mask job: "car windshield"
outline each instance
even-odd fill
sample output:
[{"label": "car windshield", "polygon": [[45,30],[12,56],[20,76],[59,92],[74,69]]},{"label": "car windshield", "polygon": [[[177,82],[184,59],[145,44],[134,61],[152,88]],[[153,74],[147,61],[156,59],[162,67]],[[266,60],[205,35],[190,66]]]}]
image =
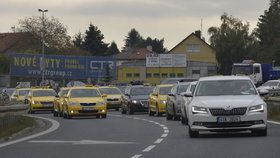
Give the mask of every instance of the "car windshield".
[{"label": "car windshield", "polygon": [[190,90],[192,93],[194,92],[196,85],[191,85]]},{"label": "car windshield", "polygon": [[67,89],[63,89],[65,90],[61,90],[58,95],[60,96],[58,97],[60,97],[67,94],[69,90]]},{"label": "car windshield", "polygon": [[249,80],[216,80],[212,81],[200,81],[196,91],[196,96],[209,96],[228,95],[256,95],[257,93],[251,81]]},{"label": "car windshield", "polygon": [[253,73],[253,66],[251,65],[233,65],[233,67],[232,74],[235,75],[241,74],[245,75],[249,75]]},{"label": "car windshield", "polygon": [[100,92],[103,94],[120,95],[121,93],[121,91],[117,88],[100,88]]},{"label": "car windshield", "polygon": [[168,95],[166,94],[170,93],[172,86],[168,86],[170,87],[160,87],[159,90],[159,94],[162,95]]},{"label": "car windshield", "polygon": [[26,96],[29,92],[31,90],[19,90],[19,96]]},{"label": "car windshield", "polygon": [[150,95],[148,94],[152,93],[153,89],[153,87],[135,87],[131,88],[131,94],[132,96],[145,95]]},{"label": "car windshield", "polygon": [[56,92],[53,90],[37,90],[33,91],[33,97],[45,97],[52,96],[56,96]]},{"label": "car windshield", "polygon": [[187,88],[188,88],[189,84],[183,84],[185,85],[180,85],[178,89],[178,92],[179,94],[183,92],[186,92]]},{"label": "car windshield", "polygon": [[71,92],[70,97],[73,98],[79,98],[94,97],[101,97],[101,96],[100,92],[96,89],[75,89],[71,90]]},{"label": "car windshield", "polygon": [[279,82],[275,81],[269,81],[265,83],[264,82],[263,86],[276,86],[280,83]]}]

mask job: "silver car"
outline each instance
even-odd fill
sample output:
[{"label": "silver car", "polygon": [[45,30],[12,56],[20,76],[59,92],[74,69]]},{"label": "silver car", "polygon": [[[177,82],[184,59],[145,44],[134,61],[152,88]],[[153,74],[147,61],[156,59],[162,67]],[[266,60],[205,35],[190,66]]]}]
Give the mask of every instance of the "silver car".
[{"label": "silver car", "polygon": [[187,107],[188,109],[187,118],[188,116],[189,136],[192,137],[198,137],[200,131],[222,132],[227,131],[237,131],[250,130],[254,134],[262,136],[267,136],[267,104],[261,99],[260,95],[264,95],[269,92],[266,90],[262,90],[258,93],[252,81],[248,77],[242,76],[214,76],[212,77],[206,77],[200,78],[195,89],[194,94],[190,92],[186,95],[193,98]]}]

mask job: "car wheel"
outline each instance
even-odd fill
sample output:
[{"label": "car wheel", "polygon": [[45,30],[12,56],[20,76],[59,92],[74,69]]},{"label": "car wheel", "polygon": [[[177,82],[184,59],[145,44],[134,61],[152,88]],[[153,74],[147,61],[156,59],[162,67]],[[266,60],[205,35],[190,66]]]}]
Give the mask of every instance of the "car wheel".
[{"label": "car wheel", "polygon": [[189,130],[188,131],[190,139],[191,138],[195,138],[199,137],[199,131],[192,131],[190,127],[188,128]]},{"label": "car wheel", "polygon": [[66,113],[63,113],[63,118],[65,118],[66,120],[67,116]]},{"label": "car wheel", "polygon": [[267,136],[267,128],[263,129],[265,130],[253,130],[252,133],[253,134],[257,136]]},{"label": "car wheel", "polygon": [[173,104],[173,116],[175,121],[179,121],[180,119],[180,115],[179,117],[176,113],[175,106]]},{"label": "car wheel", "polygon": [[123,108],[122,107],[121,112],[122,114],[126,114],[128,112]]},{"label": "car wheel", "polygon": [[156,116],[159,117],[163,115],[161,114],[163,113],[159,112],[158,106],[156,106]]},{"label": "car wheel", "polygon": [[107,116],[108,115],[104,114],[100,116],[103,118],[106,118]]},{"label": "car wheel", "polygon": [[63,112],[59,112],[59,117],[63,117]]},{"label": "car wheel", "polygon": [[58,117],[58,112],[54,111],[53,110],[53,115],[54,117]]},{"label": "car wheel", "polygon": [[185,117],[182,116],[181,118],[181,122],[184,126],[186,124],[186,120]]},{"label": "car wheel", "polygon": [[128,112],[130,115],[134,114],[134,111],[132,107],[130,105],[128,111]]},{"label": "car wheel", "polygon": [[151,110],[149,106],[149,111],[148,112],[149,116],[154,116],[155,113],[152,111]]}]

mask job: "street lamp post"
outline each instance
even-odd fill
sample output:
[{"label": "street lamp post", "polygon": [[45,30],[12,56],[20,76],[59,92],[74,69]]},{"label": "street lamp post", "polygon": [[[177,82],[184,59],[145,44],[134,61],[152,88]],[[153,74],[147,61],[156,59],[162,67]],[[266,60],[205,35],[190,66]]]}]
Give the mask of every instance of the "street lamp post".
[{"label": "street lamp post", "polygon": [[42,57],[41,64],[42,78],[42,82],[44,82],[45,78],[45,72],[44,74],[45,70],[45,52],[44,48],[45,50],[44,45],[44,35],[45,31],[44,18],[45,15],[43,14],[46,12],[48,12],[48,10],[38,9],[39,12],[42,12],[42,31],[41,29],[42,37]]}]

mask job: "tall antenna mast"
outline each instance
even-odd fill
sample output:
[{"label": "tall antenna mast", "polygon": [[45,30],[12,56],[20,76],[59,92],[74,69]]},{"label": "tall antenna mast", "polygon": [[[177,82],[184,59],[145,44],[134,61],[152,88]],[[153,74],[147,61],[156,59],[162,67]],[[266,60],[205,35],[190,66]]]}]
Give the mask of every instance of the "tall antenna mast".
[{"label": "tall antenna mast", "polygon": [[202,33],[203,23],[203,19],[201,17],[201,30],[200,28],[201,33],[201,37],[202,37]]}]

